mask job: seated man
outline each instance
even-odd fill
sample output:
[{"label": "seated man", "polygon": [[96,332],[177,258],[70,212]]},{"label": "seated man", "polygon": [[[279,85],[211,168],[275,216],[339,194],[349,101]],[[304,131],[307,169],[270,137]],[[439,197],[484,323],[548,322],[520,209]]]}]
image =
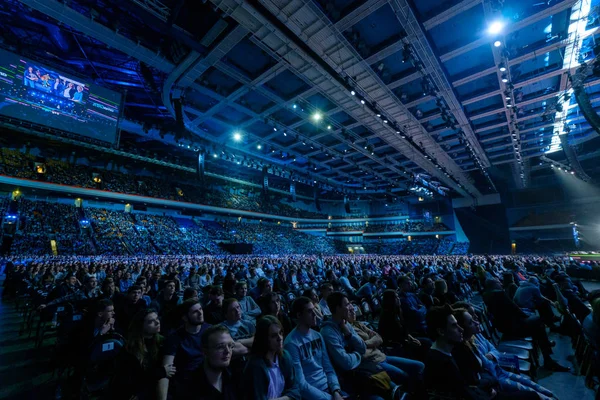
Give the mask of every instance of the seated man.
[{"label": "seated man", "polygon": [[[357,369],[363,362],[377,365],[388,374],[394,383],[394,388],[401,383],[407,383],[418,376],[423,370],[423,364],[416,362],[417,367],[415,376],[411,376],[403,371],[401,367],[410,367],[410,359],[403,365],[396,366],[386,363],[390,358],[389,362],[394,362],[392,357],[385,357],[381,360],[362,360],[367,352],[367,344],[357,333],[349,321],[354,319],[354,307],[343,292],[334,292],[328,298],[328,304],[332,314],[331,320],[325,321],[322,326],[321,333],[327,345],[328,353],[335,369],[343,373]],[[360,394],[362,386],[354,385],[352,380],[358,376],[346,375],[342,382],[345,391]],[[380,398],[377,396],[369,395],[373,398]]]},{"label": "seated man", "polygon": [[206,315],[205,319],[208,323],[213,324],[218,324],[224,321],[223,315],[222,306],[224,298],[224,293],[222,287],[217,285],[214,285],[210,287],[208,294],[208,302],[204,308],[204,311]]},{"label": "seated man", "polygon": [[242,311],[236,298],[228,298],[223,303],[223,307],[225,319],[222,325],[227,328],[231,336],[235,342],[235,346],[233,352],[233,358],[235,359],[247,355],[252,346],[254,340],[255,326],[252,322],[248,321],[242,319]]},{"label": "seated man", "polygon": [[163,366],[175,365],[176,373],[171,382],[168,378],[161,379],[158,383],[158,400],[165,400],[169,391],[176,396],[186,392],[189,388],[191,374],[201,366],[204,358],[202,342],[201,340],[203,332],[207,330],[210,326],[204,322],[203,310],[200,303],[196,300],[190,299],[184,302],[179,306],[179,310],[184,326],[179,328],[167,338],[164,348]]},{"label": "seated man", "polygon": [[256,286],[252,289],[249,292],[250,296],[256,301],[262,296],[272,291],[272,285],[271,281],[267,278],[265,277],[261,277],[258,281]]},{"label": "seated man", "polygon": [[415,334],[419,336],[427,336],[427,328],[426,319],[427,309],[418,296],[412,293],[412,282],[408,276],[405,275],[398,278],[399,289],[398,289],[404,320],[406,324],[406,327],[411,334]]},{"label": "seated man", "polygon": [[321,295],[321,299],[319,303],[319,305],[324,316],[331,316],[331,312],[327,304],[327,297],[334,291],[333,289],[333,285],[330,283],[323,283],[320,288]]},{"label": "seated man", "polygon": [[530,277],[527,281],[523,282],[516,290],[513,300],[521,309],[532,311],[538,311],[540,316],[546,325],[551,328],[555,328],[554,323],[561,319],[554,315],[552,308],[552,301],[542,295],[539,286],[539,280],[535,277]]},{"label": "seated man", "polygon": [[236,297],[242,310],[242,316],[244,320],[252,321],[256,321],[256,319],[261,313],[261,309],[257,304],[252,297],[247,295],[248,291],[248,287],[246,282],[242,280],[236,283],[235,287],[236,293]]},{"label": "seated man", "polygon": [[127,330],[133,317],[139,312],[147,308],[146,303],[142,298],[142,289],[139,285],[134,285],[129,287],[127,294],[124,298],[120,298],[118,302],[115,306],[116,312],[116,319],[118,328],[124,332]]},{"label": "seated man", "polygon": [[242,399],[243,397],[239,390],[240,386],[232,376],[228,370],[232,358],[233,350],[235,346],[234,342],[227,328],[221,325],[208,327],[203,333],[201,338],[202,348],[205,355],[202,365],[193,374],[191,379],[193,383],[189,390],[177,398],[185,400],[211,400],[218,399],[231,400]]},{"label": "seated man", "polygon": [[538,316],[530,316],[526,313],[511,299],[507,295],[498,279],[487,279],[485,284],[486,288],[483,299],[489,311],[494,318],[495,325],[498,330],[504,334],[519,337],[524,337],[531,336],[536,340],[540,347],[544,360],[544,367],[550,370],[564,372],[569,371],[569,367],[564,367],[560,365],[549,356],[552,354],[552,348],[556,343],[549,341],[544,325]]},{"label": "seated man", "polygon": [[335,372],[332,366],[326,350],[326,346],[322,336],[310,328],[316,325],[316,316],[314,310],[314,305],[308,297],[299,297],[294,301],[291,314],[297,318],[298,324],[286,338],[284,344],[285,350],[289,353],[293,363],[296,377],[302,398],[314,400],[342,400],[340,386]]}]

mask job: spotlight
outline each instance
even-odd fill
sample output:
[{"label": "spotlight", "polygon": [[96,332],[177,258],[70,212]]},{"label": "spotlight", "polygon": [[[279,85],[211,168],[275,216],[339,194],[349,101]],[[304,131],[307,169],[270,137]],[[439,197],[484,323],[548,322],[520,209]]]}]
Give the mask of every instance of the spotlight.
[{"label": "spotlight", "polygon": [[504,63],[502,63],[499,65],[499,69],[501,72],[505,72],[507,69]]},{"label": "spotlight", "polygon": [[573,175],[576,173],[573,171],[569,172]]},{"label": "spotlight", "polygon": [[293,109],[296,109],[297,107],[296,103],[295,105],[294,103],[292,106]]},{"label": "spotlight", "polygon": [[234,141],[239,142],[242,140],[242,136],[241,133],[237,132],[235,132],[233,136]]},{"label": "spotlight", "polygon": [[283,132],[283,135],[287,137],[287,133],[285,132]]},{"label": "spotlight", "polygon": [[493,21],[488,28],[488,33],[491,35],[495,35],[500,34],[504,27],[504,23],[501,21]]},{"label": "spotlight", "polygon": [[217,158],[219,156],[217,154],[213,154],[213,158]]},{"label": "spotlight", "polygon": [[275,131],[277,131],[277,128],[275,127],[272,129]]},{"label": "spotlight", "polygon": [[376,114],[377,117],[381,117],[381,114],[377,113],[379,114]]},{"label": "spotlight", "polygon": [[329,130],[331,130],[331,125],[328,125],[327,128]]},{"label": "spotlight", "polygon": [[258,150],[261,150],[262,149],[262,145],[260,144],[258,144],[257,147]]},{"label": "spotlight", "polygon": [[312,117],[315,122],[319,122],[322,118],[322,114],[321,113],[317,111],[318,112],[315,112],[312,116]]},{"label": "spotlight", "polygon": [[510,95],[508,94],[506,94],[505,99],[508,101],[512,100],[511,99]]},{"label": "spotlight", "polygon": [[507,76],[503,74],[501,78],[501,79],[503,83],[507,83],[508,82],[508,78]]},{"label": "spotlight", "polygon": [[355,96],[356,92],[354,90],[350,90],[352,91],[350,92],[352,96]]},{"label": "spotlight", "polygon": [[360,102],[362,102],[360,103],[364,105],[365,104],[365,100],[363,98]]},{"label": "spotlight", "polygon": [[506,107],[509,108],[511,108],[513,106],[509,103],[507,103]]},{"label": "spotlight", "polygon": [[384,119],[383,121],[386,125],[388,122],[388,120]]}]

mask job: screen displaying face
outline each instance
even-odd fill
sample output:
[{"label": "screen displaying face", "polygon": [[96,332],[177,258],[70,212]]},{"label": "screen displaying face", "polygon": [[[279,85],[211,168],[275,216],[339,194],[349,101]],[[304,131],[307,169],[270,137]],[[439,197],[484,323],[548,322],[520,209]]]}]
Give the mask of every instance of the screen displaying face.
[{"label": "screen displaying face", "polygon": [[120,94],[74,77],[12,53],[0,50],[0,114],[10,117],[46,126],[110,143],[115,143],[121,102]]}]

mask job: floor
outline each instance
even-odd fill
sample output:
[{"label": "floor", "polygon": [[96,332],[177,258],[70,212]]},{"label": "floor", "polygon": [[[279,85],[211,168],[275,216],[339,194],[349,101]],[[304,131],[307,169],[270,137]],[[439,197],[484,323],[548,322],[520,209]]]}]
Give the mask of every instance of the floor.
[{"label": "floor", "polygon": [[[0,300],[0,400],[22,400],[57,399],[65,397],[57,388],[57,378],[50,373],[48,367],[52,354],[53,337],[49,335],[40,349],[34,349],[34,339],[19,335],[22,317],[16,309],[13,303],[6,304]],[[572,366],[572,373],[550,373],[542,369],[538,370],[538,383],[544,386],[556,394],[559,399],[564,400],[574,399],[581,400],[593,400],[596,396],[592,390],[586,388],[583,377],[575,375],[577,371],[572,354],[570,339],[553,333],[549,337],[557,342],[554,352],[554,359],[563,365]],[[586,288],[590,290],[600,289],[600,282],[585,283]]]}]

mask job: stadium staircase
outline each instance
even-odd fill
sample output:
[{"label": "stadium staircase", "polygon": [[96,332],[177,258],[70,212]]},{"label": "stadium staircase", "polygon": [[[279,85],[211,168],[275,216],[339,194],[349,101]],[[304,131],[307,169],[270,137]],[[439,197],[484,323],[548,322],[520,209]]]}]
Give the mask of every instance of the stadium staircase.
[{"label": "stadium staircase", "polygon": [[140,229],[141,222],[139,222],[135,214],[129,214],[129,215],[133,222],[133,227],[137,235],[141,238],[146,241],[150,244],[157,254],[163,254],[163,252],[158,246],[153,239],[151,233],[146,226],[144,229]]}]

